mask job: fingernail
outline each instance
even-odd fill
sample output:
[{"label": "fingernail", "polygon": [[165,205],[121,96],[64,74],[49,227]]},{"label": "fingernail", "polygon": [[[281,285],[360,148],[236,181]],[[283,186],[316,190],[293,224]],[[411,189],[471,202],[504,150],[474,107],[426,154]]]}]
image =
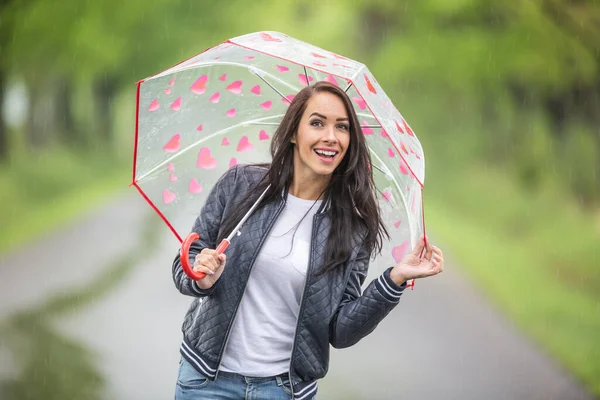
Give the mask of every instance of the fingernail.
[{"label": "fingernail", "polygon": [[210,270],[209,273],[210,275],[214,275],[214,271]]}]

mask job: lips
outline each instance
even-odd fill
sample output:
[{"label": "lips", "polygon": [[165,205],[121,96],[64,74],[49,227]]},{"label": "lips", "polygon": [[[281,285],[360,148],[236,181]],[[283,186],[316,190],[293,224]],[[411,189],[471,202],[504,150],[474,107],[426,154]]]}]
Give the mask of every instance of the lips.
[{"label": "lips", "polygon": [[331,163],[335,160],[337,159],[337,155],[339,154],[339,151],[331,149],[319,148],[321,149],[314,149],[314,152],[321,161],[325,163]]}]

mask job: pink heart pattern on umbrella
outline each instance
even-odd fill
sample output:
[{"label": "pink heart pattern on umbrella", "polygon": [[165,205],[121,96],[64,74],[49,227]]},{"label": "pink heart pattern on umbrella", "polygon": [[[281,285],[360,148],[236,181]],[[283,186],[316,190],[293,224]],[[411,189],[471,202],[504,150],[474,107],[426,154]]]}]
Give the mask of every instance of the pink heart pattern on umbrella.
[{"label": "pink heart pattern on umbrella", "polygon": [[261,130],[259,134],[259,140],[264,141],[264,140],[268,140],[270,138],[268,134],[267,134],[265,130]]},{"label": "pink heart pattern on umbrella", "polygon": [[221,93],[217,92],[210,97],[209,101],[216,104],[217,103],[219,103],[220,99],[220,94]]},{"label": "pink heart pattern on umbrella", "polygon": [[309,76],[307,81],[307,76],[304,74],[298,74],[299,81],[301,85],[306,86],[308,86],[310,81],[311,83],[315,79]]},{"label": "pink heart pattern on umbrella", "polygon": [[410,245],[408,241],[404,241],[401,245],[393,247],[392,251],[392,255],[396,263],[400,262],[409,250]]},{"label": "pink heart pattern on umbrella", "polygon": [[202,193],[203,189],[203,188],[198,182],[196,178],[192,178],[190,181],[188,188],[188,192],[193,194],[197,194]]},{"label": "pink heart pattern on umbrella", "polygon": [[353,97],[352,99],[357,105],[361,110],[365,110],[366,108],[366,102],[361,98],[357,97]]},{"label": "pink heart pattern on umbrella", "polygon": [[336,86],[340,86],[339,85],[337,81],[333,75],[329,74],[324,79],[324,81],[328,82]]},{"label": "pink heart pattern on umbrella", "polygon": [[249,140],[247,136],[243,136],[240,140],[237,147],[237,151],[240,152],[245,152],[250,151],[253,149],[253,145],[249,142]]},{"label": "pink heart pattern on umbrella", "polygon": [[182,98],[180,97],[178,97],[171,105],[170,107],[171,109],[176,111],[180,110],[181,106]]},{"label": "pink heart pattern on umbrella", "polygon": [[206,85],[208,78],[206,74],[199,77],[190,88],[190,89],[193,93],[201,95],[201,94],[205,93],[206,89]]},{"label": "pink heart pattern on umbrella", "polygon": [[198,168],[207,169],[213,169],[217,167],[217,160],[211,156],[211,150],[208,148],[201,148],[199,152],[197,162],[197,166]]},{"label": "pink heart pattern on umbrella", "polygon": [[168,142],[168,143],[163,146],[164,151],[169,153],[173,153],[178,151],[180,147],[180,139],[181,135],[178,133],[173,136]]},{"label": "pink heart pattern on umbrella", "polygon": [[166,189],[163,190],[163,194],[162,196],[164,204],[169,204],[176,200],[176,194]]},{"label": "pink heart pattern on umbrella", "polygon": [[148,111],[151,112],[158,110],[160,107],[160,105],[158,99],[154,99],[149,106]]},{"label": "pink heart pattern on umbrella", "polygon": [[230,84],[227,88],[228,91],[235,94],[241,94],[242,92],[241,85],[242,87],[242,81],[239,81],[239,80]]}]

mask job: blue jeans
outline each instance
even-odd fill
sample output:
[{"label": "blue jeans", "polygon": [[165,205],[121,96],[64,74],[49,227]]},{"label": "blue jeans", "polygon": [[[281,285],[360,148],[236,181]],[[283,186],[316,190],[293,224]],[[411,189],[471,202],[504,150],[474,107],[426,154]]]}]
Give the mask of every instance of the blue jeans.
[{"label": "blue jeans", "polygon": [[219,371],[217,379],[213,382],[200,373],[188,362],[182,358],[180,364],[175,394],[175,400],[196,400],[200,399],[231,400],[291,400],[291,394],[290,384],[288,378],[283,376],[269,377],[248,377],[223,371]]}]

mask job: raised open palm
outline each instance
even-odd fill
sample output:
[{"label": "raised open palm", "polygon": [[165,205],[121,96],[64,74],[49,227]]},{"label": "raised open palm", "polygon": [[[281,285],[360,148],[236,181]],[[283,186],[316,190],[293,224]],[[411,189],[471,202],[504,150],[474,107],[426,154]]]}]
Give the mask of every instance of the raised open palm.
[{"label": "raised open palm", "polygon": [[[395,265],[390,274],[391,278],[399,285],[409,280],[423,278],[443,273],[444,265],[443,252],[437,247],[432,245],[422,237],[410,253],[406,254],[402,260]],[[425,253],[422,257],[421,255],[425,248]]]}]

